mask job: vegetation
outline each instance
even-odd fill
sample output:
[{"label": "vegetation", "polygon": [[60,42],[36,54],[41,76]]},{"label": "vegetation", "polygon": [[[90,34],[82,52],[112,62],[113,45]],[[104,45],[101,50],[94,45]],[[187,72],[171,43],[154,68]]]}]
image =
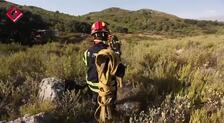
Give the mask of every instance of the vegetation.
[{"label": "vegetation", "polygon": [[212,33],[216,33],[219,29],[221,26],[223,29],[223,23],[208,21],[203,21],[184,19],[178,17],[157,11],[152,10],[148,9],[143,9],[135,11],[124,10],[119,8],[110,8],[99,12],[95,12],[87,14],[80,18],[82,18],[86,21],[94,21],[98,19],[103,20],[109,23],[112,31],[117,32],[124,32],[126,33],[127,31],[120,31],[122,30],[126,30],[128,29],[128,32],[149,32],[155,34],[173,35],[177,36],[204,34]]},{"label": "vegetation", "polygon": [[158,122],[162,121],[169,122],[195,122],[193,123],[202,122],[223,122],[223,95],[224,91],[223,78],[223,36],[211,35],[204,36],[190,37],[179,39],[163,39],[158,41],[156,37],[154,40],[149,41],[142,38],[137,41],[127,40],[123,45],[124,53],[124,59],[129,65],[127,75],[125,80],[136,83],[137,84],[142,83],[146,85],[151,83],[157,87],[159,95],[164,95],[159,106],[155,106],[158,104],[158,100],[155,102],[154,107],[149,106],[149,110],[138,115],[133,116],[130,120],[134,122]]},{"label": "vegetation", "polygon": [[[45,30],[49,32],[45,38],[41,40],[42,42],[55,41],[54,37],[57,36],[54,34],[58,32],[79,33],[90,33],[91,24],[97,20],[102,20],[110,24],[110,28],[112,32],[127,33],[147,32],[153,34],[158,34],[176,36],[184,36],[206,34],[214,34],[219,32],[224,29],[224,24],[220,22],[212,21],[204,21],[184,19],[168,14],[148,9],[143,9],[135,11],[124,10],[119,8],[111,8],[98,12],[93,12],[85,15],[79,16],[73,16],[66,14],[58,12],[60,11],[53,12],[42,9],[37,7],[31,6],[22,6],[16,5],[21,9],[24,14],[23,18],[16,23],[11,22],[5,15],[6,11],[14,4],[7,1],[8,5],[5,7],[0,7],[0,13],[1,17],[0,24],[1,33],[0,34],[0,42],[19,42],[23,44],[34,44],[38,41],[35,42],[36,32],[39,30]],[[2,0],[1,5],[6,4]]]},{"label": "vegetation", "polygon": [[[41,112],[46,112],[54,114],[55,118],[58,122],[83,122],[93,120],[94,107],[88,94],[88,90],[76,91],[66,91],[61,99],[58,99],[54,102],[40,102],[38,98],[39,84],[42,79],[48,77],[56,77],[66,81],[74,80],[79,85],[85,85],[85,66],[82,60],[84,51],[91,45],[91,37],[85,33],[89,33],[91,23],[97,19],[105,20],[115,32],[121,32],[116,34],[122,41],[122,60],[127,66],[125,79],[125,85],[134,91],[139,89],[144,97],[144,103],[142,111],[138,113],[126,112],[122,114],[132,123],[153,122],[190,122],[194,123],[203,122],[223,122],[224,112],[224,29],[223,23],[208,21],[199,21],[179,18],[175,16],[156,11],[143,9],[144,10],[132,11],[124,10],[117,8],[112,8],[77,17],[58,12],[52,12],[44,10],[40,8],[27,6],[20,6],[24,13],[24,17],[19,22],[14,24],[5,18],[0,19],[1,25],[0,42],[0,120],[11,120],[21,116],[35,114]],[[40,29],[59,30],[60,36],[56,38],[49,36],[45,44],[28,46],[22,44],[32,44],[33,39],[30,30],[38,30]],[[0,15],[4,15],[6,8],[0,8]],[[18,31],[26,25],[28,25],[26,29]],[[153,89],[155,93],[150,93],[149,89]]]},{"label": "vegetation", "polygon": [[[48,112],[51,111],[63,111],[56,114],[62,116],[66,111],[72,111],[69,109],[74,108],[75,110],[73,111],[85,110],[82,108],[77,109],[74,105],[78,103],[72,102],[67,102],[68,106],[65,105],[67,100],[68,101],[74,97],[69,93],[64,95],[64,102],[61,100],[57,102],[57,107],[56,107],[48,102],[39,102],[38,95],[39,83],[43,78],[51,76],[60,78],[66,80],[76,80],[80,82],[79,84],[83,84],[84,80],[85,72],[84,66],[82,62],[82,55],[84,51],[87,47],[85,45],[87,44],[73,45],[75,44],[64,45],[57,43],[52,43],[41,46],[34,46],[25,50],[23,46],[17,44],[18,47],[15,47],[15,44],[10,44],[6,45],[1,43],[1,47],[8,47],[8,52],[4,49],[0,49],[0,54],[4,53],[0,59],[0,66],[1,70],[0,74],[0,101],[1,99],[0,108],[0,120],[8,119],[14,119],[21,115],[28,114],[30,115],[44,111]],[[86,101],[82,101],[81,106],[85,104],[89,105]],[[74,115],[74,112],[71,112],[66,114]],[[60,108],[60,110],[56,110],[56,108]],[[38,110],[35,109],[39,106]],[[80,115],[75,114],[79,117]],[[73,101],[80,100],[77,99]]]},{"label": "vegetation", "polygon": [[[125,79],[126,85],[132,85],[133,89],[141,86],[141,91],[148,86],[153,85],[158,92],[158,95],[152,95],[148,97],[144,112],[137,114],[133,114],[130,119],[131,122],[137,122],[150,121],[157,122],[161,121],[190,122],[202,122],[206,121],[215,122],[219,122],[223,121],[223,114],[224,84],[223,86],[224,52],[223,35],[206,35],[173,39],[161,36],[144,34],[117,34],[122,40],[123,52],[122,59],[128,65]],[[80,84],[84,84],[85,78],[85,72],[84,65],[82,61],[82,55],[84,51],[90,44],[88,38],[78,44],[68,44],[50,43],[43,45],[30,47],[26,47],[14,44],[1,44],[1,46],[8,47],[0,51],[5,56],[0,58],[0,95],[1,103],[0,108],[1,120],[8,119],[13,119],[21,115],[37,113],[43,111],[56,113],[57,118],[64,122],[81,121],[78,117],[87,117],[84,119],[91,119],[94,111],[91,108],[87,111],[85,107],[91,107],[90,103],[82,93],[70,92],[66,92],[62,101],[58,101],[57,107],[47,106],[49,103],[39,103],[37,97],[38,85],[41,80],[46,77],[55,76],[67,80],[75,80]],[[38,111],[33,109],[37,106],[42,108]],[[56,110],[58,108],[61,110]],[[74,108],[74,110],[69,109]]]},{"label": "vegetation", "polygon": [[[20,20],[15,23],[13,22],[4,15],[6,14],[8,9],[14,5],[13,3],[7,2],[7,6],[4,6],[0,8],[0,16],[2,17],[0,20],[0,27],[1,31],[0,36],[0,42],[7,43],[14,42],[18,42],[24,44],[33,44],[37,43],[35,41],[36,35],[38,35],[38,31],[41,30],[48,32],[43,40],[42,38],[42,42],[47,42],[53,40],[56,35],[55,33],[60,32],[75,32],[86,33],[90,33],[90,24],[89,22],[81,21],[78,20],[77,17],[57,12],[52,12],[44,10],[43,9],[31,6],[21,6],[17,5],[18,8],[22,10],[23,14],[23,16]],[[2,1],[0,3],[2,5],[6,4],[6,2]]]}]

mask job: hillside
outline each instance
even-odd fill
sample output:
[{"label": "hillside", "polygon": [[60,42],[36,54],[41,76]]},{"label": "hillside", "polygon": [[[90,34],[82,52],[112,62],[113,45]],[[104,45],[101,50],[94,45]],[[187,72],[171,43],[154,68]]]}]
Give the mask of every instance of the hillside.
[{"label": "hillside", "polygon": [[42,37],[46,37],[42,39],[46,42],[55,39],[53,36],[55,31],[64,32],[70,32],[79,33],[77,32],[85,33],[89,33],[91,24],[83,21],[82,22],[77,19],[78,17],[73,16],[66,14],[61,13],[57,11],[55,12],[48,11],[37,7],[29,6],[24,6],[16,5],[18,8],[22,10],[23,14],[23,16],[18,22],[14,23],[5,16],[6,13],[11,6],[15,5],[15,4],[7,2],[1,2],[0,4],[4,6],[0,6],[0,16],[2,17],[0,20],[0,27],[1,31],[0,36],[0,41],[3,42],[20,42],[23,44],[28,44],[32,43],[35,37],[33,34],[39,33],[38,30],[45,30],[49,32],[51,32],[50,33]]},{"label": "hillside", "polygon": [[[209,34],[220,33],[224,28],[224,24],[219,22],[207,21],[203,21],[184,19],[180,18],[176,16],[161,12],[153,10],[147,9],[143,9],[135,11],[126,10],[114,7],[110,8],[97,12],[92,12],[88,14],[80,16],[74,16],[62,13],[58,11],[54,12],[45,10],[44,9],[32,6],[26,6],[16,5],[24,12],[24,16],[18,23],[14,24],[4,15],[8,9],[14,3],[8,3],[7,8],[0,7],[0,14],[2,18],[0,27],[3,31],[0,35],[1,41],[7,41],[12,39],[17,41],[32,40],[32,37],[28,37],[32,34],[26,32],[32,32],[29,30],[48,29],[53,30],[57,30],[61,32],[84,33],[89,33],[91,25],[94,21],[98,20],[102,20],[110,24],[110,27],[113,32],[130,33],[134,33],[145,32],[153,34],[160,34],[172,36],[185,36],[190,35]],[[20,32],[22,27],[26,27],[27,31],[23,32],[24,31]],[[15,30],[16,33],[14,35],[10,34],[10,30]],[[5,4],[3,1],[1,4]]]},{"label": "hillside", "polygon": [[[219,22],[191,20],[180,18],[176,16],[154,10],[144,9],[133,11],[116,8],[111,8],[96,12],[92,12],[88,14],[80,16],[73,16],[57,12],[48,11],[41,8],[30,6],[18,6],[23,12],[24,16],[16,23],[11,22],[5,15],[9,7],[5,8],[0,6],[0,48],[0,123],[11,121],[10,123],[52,123],[93,123],[97,122],[94,116],[95,111],[98,104],[94,99],[86,81],[86,65],[83,60],[84,53],[88,48],[92,46],[92,37],[86,33],[90,32],[91,23],[99,19],[108,22],[112,30],[122,43],[121,48],[122,53],[121,57],[122,61],[126,66],[126,69],[122,88],[118,88],[117,93],[116,107],[113,113],[113,117],[114,123],[223,123],[224,117],[224,24]],[[50,34],[46,33],[44,38],[39,39],[42,43],[34,42],[39,35],[38,30],[45,32],[46,31],[59,32],[59,35]],[[45,98],[50,95],[50,100]]]},{"label": "hillside", "polygon": [[223,24],[217,22],[207,21],[200,21],[185,19],[180,18],[176,16],[161,12],[153,10],[147,9],[143,9],[135,11],[124,10],[119,8],[110,8],[97,12],[93,12],[83,16],[84,20],[89,21],[93,21],[98,19],[103,20],[107,22],[112,25],[111,26],[112,30],[120,32],[124,31],[128,29],[129,32],[147,32],[165,34],[172,34],[170,35],[180,34],[184,35],[185,34],[189,34],[210,33],[214,33],[218,30],[220,26],[223,28]]},{"label": "hillside", "polygon": [[202,18],[198,18],[201,20],[208,20],[217,21],[224,22],[224,15],[222,16],[215,16]]},{"label": "hillside", "polygon": [[[124,28],[128,28],[130,32],[141,31],[153,31],[155,27],[157,27],[156,23],[161,24],[163,24],[160,22],[164,22],[165,24],[165,21],[169,22],[174,21],[172,22],[178,21],[182,21],[181,19],[175,16],[159,12],[152,10],[147,9],[143,9],[135,11],[124,10],[119,8],[108,8],[110,9],[106,9],[99,12],[95,12],[84,15],[85,20],[89,20],[93,21],[98,19],[103,20],[109,23],[113,29],[120,28],[118,27]],[[161,31],[162,29],[160,30],[158,26],[158,31]]]},{"label": "hillside", "polygon": [[[42,17],[42,19],[46,20],[44,21],[49,21],[49,23],[52,19],[52,21],[56,21],[57,19],[57,22],[63,22],[63,20],[75,20],[77,17],[66,14],[60,13],[57,11],[55,12],[46,10],[38,7],[32,6],[28,6],[24,5],[24,6],[9,2],[3,1],[1,1],[1,6],[2,4],[1,9],[2,9],[6,11],[5,9],[10,9],[8,8],[14,5],[20,8],[23,12],[27,12],[28,11],[35,15],[38,15]],[[60,16],[57,16],[58,15]]]}]

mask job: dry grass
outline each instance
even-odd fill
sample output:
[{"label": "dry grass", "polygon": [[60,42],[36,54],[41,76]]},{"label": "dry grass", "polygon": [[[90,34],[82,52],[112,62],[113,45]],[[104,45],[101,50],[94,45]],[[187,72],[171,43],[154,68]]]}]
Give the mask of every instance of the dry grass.
[{"label": "dry grass", "polygon": [[[125,40],[123,44],[124,54],[123,52],[123,57],[128,66],[126,78],[127,81],[133,83],[145,83],[144,80],[137,78],[144,78],[147,80],[151,80],[150,82],[157,86],[161,95],[165,93],[170,94],[175,98],[177,94],[186,97],[190,100],[192,104],[190,112],[191,114],[187,121],[196,122],[200,121],[202,122],[206,120],[213,121],[222,121],[224,117],[219,117],[223,112],[223,103],[221,103],[224,98],[223,94],[224,92],[223,75],[224,63],[223,65],[224,55],[224,35],[207,35],[205,36],[188,37],[182,38],[172,39],[164,38],[161,40],[144,40],[144,38],[135,39],[134,41],[130,38],[129,40]],[[211,102],[218,103],[218,106],[212,108],[212,112],[204,114],[203,111],[207,105],[215,105],[212,103],[208,103],[210,99],[214,101]],[[168,110],[172,111],[172,106]],[[216,95],[212,94],[214,93],[219,93]]]},{"label": "dry grass", "polygon": [[[164,109],[160,111],[173,111],[176,109],[181,112],[177,107],[182,103],[178,102],[177,95],[184,98],[183,103],[186,99],[191,104],[189,108],[187,117],[185,117],[185,121],[196,122],[205,122],[203,121],[219,122],[223,121],[224,79],[224,35],[204,35],[192,37],[169,38],[161,36],[142,34],[130,34],[126,35],[118,34],[122,42],[122,60],[128,65],[125,80],[126,84],[131,84],[136,85],[140,84],[147,85],[152,84],[158,88],[159,95],[165,97],[170,94],[171,98],[156,103],[161,105],[152,109],[156,111],[159,107]],[[55,76],[59,78],[71,80],[75,79],[80,82],[84,82],[85,78],[85,67],[82,58],[83,53],[90,44],[84,41],[78,44],[67,44],[51,43],[43,45],[35,46],[29,48],[13,44],[13,47],[8,46],[10,50],[1,49],[0,53],[4,51],[0,58],[0,99],[2,104],[10,108],[0,108],[0,119],[12,119],[27,112],[39,113],[32,109],[35,107],[36,95],[38,88],[35,86],[30,89],[30,84],[35,85],[38,85],[40,80],[46,77]],[[77,111],[75,117],[82,116],[88,116],[92,112],[86,113],[81,109],[87,105],[85,101],[81,101],[78,106],[74,106]],[[145,118],[146,121],[161,115],[163,114],[153,114],[155,113],[146,110],[144,116],[151,116]],[[141,121],[137,118],[143,118],[140,114],[135,117],[136,121]],[[65,111],[72,107],[68,106],[69,107],[60,107]],[[52,110],[52,108],[46,109],[44,105],[43,111]],[[71,94],[67,94],[68,100],[72,98]],[[162,106],[171,104],[176,106]],[[166,113],[166,117],[173,113]],[[31,93],[32,97],[28,95],[27,92]],[[24,88],[30,91],[23,91]],[[143,86],[134,86],[138,88]],[[209,106],[210,110],[206,110]],[[6,46],[1,44],[4,48]],[[73,111],[68,114],[74,113]]]}]

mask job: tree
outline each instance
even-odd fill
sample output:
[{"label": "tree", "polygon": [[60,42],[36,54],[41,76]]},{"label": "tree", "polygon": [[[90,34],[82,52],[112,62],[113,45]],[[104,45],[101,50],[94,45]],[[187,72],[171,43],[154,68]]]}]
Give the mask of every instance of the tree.
[{"label": "tree", "polygon": [[23,17],[15,23],[13,22],[5,16],[4,15],[4,14],[6,10],[4,9],[0,9],[1,10],[0,13],[1,17],[3,17],[4,23],[5,24],[1,25],[2,31],[0,34],[0,39],[2,42],[9,43],[12,41],[18,42],[24,44],[32,44],[32,38],[33,38],[31,33],[35,30],[42,29],[47,29],[49,28],[49,24],[43,21],[42,18],[38,15],[32,14],[31,12],[27,11],[23,11]]}]

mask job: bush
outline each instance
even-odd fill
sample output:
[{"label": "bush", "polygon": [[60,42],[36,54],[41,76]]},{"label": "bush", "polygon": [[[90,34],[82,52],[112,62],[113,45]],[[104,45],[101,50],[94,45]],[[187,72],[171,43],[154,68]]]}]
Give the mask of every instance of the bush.
[{"label": "bush", "polygon": [[54,110],[55,110],[56,106],[53,102],[49,101],[40,102],[36,100],[34,101],[37,101],[32,103],[34,104],[26,104],[20,107],[20,115],[23,116],[25,115],[28,116],[26,115],[31,116],[37,114],[41,112],[46,112],[44,113],[51,112]]},{"label": "bush", "polygon": [[[34,46],[23,51],[19,51],[5,57],[0,57],[0,103],[0,120],[7,120],[16,118],[27,113],[33,114],[38,113],[41,111],[45,111],[53,109],[54,106],[50,107],[48,103],[40,103],[38,100],[37,95],[39,83],[43,78],[55,76],[62,79],[67,80],[75,80],[81,83],[85,78],[85,71],[84,64],[82,60],[82,56],[86,47],[83,45],[78,46],[73,44],[66,46],[61,45],[57,43],[35,46]],[[36,107],[40,107],[39,110],[35,110]],[[80,47],[85,47],[81,49]],[[14,44],[11,46],[14,47]]]},{"label": "bush", "polygon": [[82,95],[80,91],[77,93],[74,92],[76,91],[70,91],[72,92],[66,91],[68,92],[65,92],[62,98],[57,100],[56,105],[57,103],[57,107],[55,111],[54,112],[58,122],[60,123],[61,122],[71,123],[78,122],[84,122],[94,120],[93,115],[95,111],[94,110],[94,105],[92,105],[92,103],[80,96],[85,96],[87,95]]},{"label": "bush", "polygon": [[180,123],[185,122],[189,122],[190,118],[190,111],[192,107],[192,105],[191,103],[186,97],[176,96],[175,99],[171,99],[171,97],[169,94],[159,107],[155,107],[149,108],[149,110],[147,112],[143,111],[139,114],[138,115],[136,114],[132,116],[129,120],[130,123],[146,123],[150,122],[154,123],[159,122],[178,122]]},{"label": "bush", "polygon": [[27,105],[32,102],[36,102],[37,100],[36,96],[38,91],[38,82],[31,80],[26,80],[26,81],[21,83],[21,81],[16,82],[10,81],[0,81],[0,102],[1,100],[0,107],[0,120],[11,120],[21,116],[19,109],[19,108],[25,104],[27,104]]},{"label": "bush", "polygon": [[[160,94],[163,97],[161,105],[159,100],[154,103],[159,104],[159,106],[152,109],[151,107],[149,113],[142,113],[139,115],[132,117],[131,122],[151,122],[169,121],[176,122],[172,120],[178,119],[180,114],[170,115],[174,112],[172,107],[166,109],[162,104],[166,102],[163,101],[164,96],[171,94],[170,102],[174,102],[178,94],[185,98],[191,105],[189,110],[188,108],[187,114],[183,116],[185,119],[184,121],[180,120],[180,122],[186,122],[190,121],[195,122],[205,122],[207,118],[211,122],[221,122],[222,110],[223,104],[219,103],[223,98],[222,94],[224,86],[222,83],[223,79],[223,73],[221,72],[223,68],[220,61],[223,57],[220,53],[223,48],[219,49],[218,47],[222,47],[224,45],[219,38],[212,38],[212,36],[199,36],[201,37],[183,38],[178,40],[176,39],[166,39],[162,41],[156,41],[150,40],[146,43],[142,37],[142,40],[136,38],[136,42],[128,40],[129,43],[125,43],[124,51],[123,56],[129,66],[126,77],[132,83],[140,84],[149,82],[154,84],[154,86],[158,87]],[[216,108],[211,108],[212,111],[204,112],[205,107],[213,107],[214,104]],[[207,90],[217,90],[213,93],[219,93],[218,95],[214,96],[211,91]],[[167,106],[172,106],[173,104],[168,103]],[[185,108],[179,110],[184,112]],[[168,118],[169,119],[161,119],[161,117]],[[203,117],[203,114],[207,114],[207,115]],[[174,105],[181,105],[182,103]],[[165,113],[168,111],[168,114]]]},{"label": "bush", "polygon": [[[145,103],[144,108],[146,109],[150,108],[150,111],[146,110],[140,115],[136,115],[132,117],[132,121],[135,122],[168,120],[180,122],[184,121],[199,122],[203,122],[207,120],[213,122],[221,122],[223,114],[224,82],[223,84],[224,74],[224,44],[222,35],[208,35],[180,38],[171,38],[160,36],[140,34],[129,34],[127,35],[120,34],[122,41],[122,61],[127,64],[127,71],[124,79],[126,83],[140,89],[144,98]],[[52,108],[44,103],[42,104],[37,101],[38,84],[42,78],[55,76],[65,80],[75,80],[81,83],[85,81],[85,67],[82,58],[84,52],[90,44],[84,41],[78,44],[69,44],[51,43],[43,45],[38,45],[21,50],[19,48],[13,53],[0,58],[0,116],[1,120],[5,120],[13,119],[25,113],[37,113],[42,110],[45,111],[52,110],[59,122],[85,122],[81,119],[93,120],[93,106],[88,99],[85,99],[87,93],[79,92],[66,92],[63,98],[56,103],[56,107]],[[151,85],[159,90],[159,95],[150,95],[148,89]],[[37,111],[33,110],[37,106],[41,106],[41,110]],[[9,45],[7,49],[13,49],[14,46]],[[187,107],[190,103],[190,108]]]},{"label": "bush", "polygon": [[128,33],[128,28],[122,27],[121,28],[120,26],[116,28],[115,31],[121,33]]}]

